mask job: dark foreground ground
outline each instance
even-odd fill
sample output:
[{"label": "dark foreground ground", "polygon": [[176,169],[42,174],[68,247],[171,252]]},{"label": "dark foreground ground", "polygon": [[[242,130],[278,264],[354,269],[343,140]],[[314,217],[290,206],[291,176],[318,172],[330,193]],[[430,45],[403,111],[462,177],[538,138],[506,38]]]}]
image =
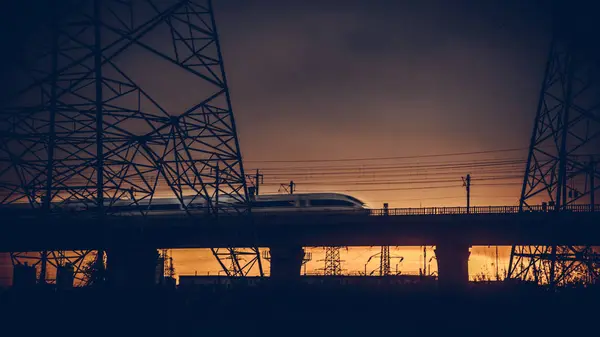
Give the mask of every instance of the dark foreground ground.
[{"label": "dark foreground ground", "polygon": [[441,292],[431,285],[419,285],[384,287],[306,285],[290,287],[276,287],[264,285],[259,287],[173,289],[129,290],[74,289],[60,292],[42,289],[26,290],[5,289],[0,294],[0,336],[341,336],[463,336],[467,335],[488,336],[500,335],[511,336],[600,336],[600,288],[548,290],[536,287],[480,284],[464,292]]}]

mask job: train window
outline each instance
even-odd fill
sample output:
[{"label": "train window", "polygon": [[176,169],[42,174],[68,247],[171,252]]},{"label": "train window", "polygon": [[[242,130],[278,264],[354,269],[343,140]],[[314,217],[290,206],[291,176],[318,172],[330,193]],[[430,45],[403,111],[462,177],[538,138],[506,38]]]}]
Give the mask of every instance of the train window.
[{"label": "train window", "polygon": [[347,195],[346,196],[346,197],[355,202],[361,205],[365,205],[366,204],[362,201],[354,197]]},{"label": "train window", "polygon": [[294,207],[295,205],[293,200],[282,200],[280,201],[256,201],[252,203],[253,208],[254,207],[260,208],[277,207]]},{"label": "train window", "polygon": [[348,201],[343,200],[327,199],[313,199],[315,200],[310,200],[311,207],[312,206],[354,206],[354,204]]}]

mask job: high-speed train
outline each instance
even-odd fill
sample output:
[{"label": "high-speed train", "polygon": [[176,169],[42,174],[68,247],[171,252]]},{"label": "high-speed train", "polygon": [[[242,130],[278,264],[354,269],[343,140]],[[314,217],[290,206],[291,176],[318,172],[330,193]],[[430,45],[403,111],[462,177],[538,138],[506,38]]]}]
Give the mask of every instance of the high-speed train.
[{"label": "high-speed train", "polygon": [[[363,201],[349,195],[338,193],[302,193],[298,194],[282,194],[260,195],[252,197],[250,202],[251,212],[259,214],[295,213],[302,212],[316,212],[339,213],[368,214],[370,210]],[[107,201],[105,205],[107,213],[117,215],[134,215],[142,213],[149,215],[161,215],[186,211],[193,213],[208,213],[207,203],[201,198],[184,197],[185,208],[177,198],[156,198],[151,201],[145,200],[135,203],[130,200],[119,200],[111,202]],[[59,206],[61,210],[69,212],[93,211],[96,206],[77,201],[70,201]],[[227,196],[219,196],[219,207],[232,209],[243,205]]]},{"label": "high-speed train", "polygon": [[352,196],[339,193],[305,193],[303,194],[267,195],[258,196],[251,202],[252,212],[259,213],[290,212],[345,212],[368,213],[369,209],[364,202]]}]

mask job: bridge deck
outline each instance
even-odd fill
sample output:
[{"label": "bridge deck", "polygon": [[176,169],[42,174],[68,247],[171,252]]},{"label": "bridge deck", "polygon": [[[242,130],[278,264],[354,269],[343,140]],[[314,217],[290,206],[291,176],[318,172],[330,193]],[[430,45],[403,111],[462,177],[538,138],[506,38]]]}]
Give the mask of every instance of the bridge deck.
[{"label": "bridge deck", "polygon": [[147,244],[157,248],[189,248],[269,246],[284,245],[317,246],[374,246],[381,245],[402,246],[435,245],[441,242],[457,241],[475,245],[600,245],[600,212],[573,211],[569,212],[545,212],[482,214],[457,214],[382,216],[339,214],[312,214],[260,216],[225,216],[218,219],[203,217],[189,217],[184,214],[140,217],[121,217],[107,216],[102,221],[94,217],[36,217],[4,218],[4,223],[0,227],[0,251],[19,251],[89,249],[106,248],[115,245]]},{"label": "bridge deck", "polygon": [[[365,211],[373,216],[397,216],[430,215],[467,214],[509,214],[538,212],[554,212],[548,206],[540,205],[530,205],[522,208],[514,205],[508,206],[503,205],[501,206],[482,206],[460,207],[433,207],[411,208],[390,208],[370,209]],[[17,204],[0,207],[0,216],[5,217],[20,217],[47,216],[43,209],[32,209],[29,204]],[[559,212],[600,212],[600,204],[596,205],[580,204],[567,205]],[[57,208],[51,213],[55,216],[72,216],[76,214],[79,216],[94,216],[94,212],[90,211],[70,212]],[[147,206],[138,206],[134,211],[130,211],[130,216],[142,216],[148,213]],[[153,211],[160,214],[168,214],[176,216],[186,211]],[[335,211],[336,214],[342,213],[349,215],[361,213],[366,213],[362,210],[354,211]],[[207,210],[199,208],[195,208],[187,211],[192,214],[201,214]],[[311,210],[305,210],[299,208],[297,213],[317,213]],[[258,212],[254,212],[254,216],[262,216],[266,213]],[[105,210],[108,215],[112,214],[110,207]],[[319,214],[330,214],[329,210]],[[229,213],[235,213],[235,210],[229,209]],[[128,207],[135,207],[134,204]]]}]

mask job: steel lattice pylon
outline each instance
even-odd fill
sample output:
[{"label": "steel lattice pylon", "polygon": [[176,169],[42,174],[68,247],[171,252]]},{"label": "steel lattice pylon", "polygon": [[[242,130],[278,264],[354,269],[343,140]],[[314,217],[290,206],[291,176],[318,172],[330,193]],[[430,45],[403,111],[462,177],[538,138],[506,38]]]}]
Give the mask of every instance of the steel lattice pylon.
[{"label": "steel lattice pylon", "polygon": [[[111,0],[67,1],[49,0],[52,10],[45,25],[27,45],[32,47],[21,58],[19,80],[20,90],[3,99],[0,112],[0,205],[29,207],[57,213],[63,205],[76,201],[84,203],[103,217],[116,200],[127,200],[130,205],[151,205],[157,198],[173,196],[192,217],[188,204],[201,200],[206,203],[211,214],[224,213],[247,214],[248,207],[231,207],[231,202],[247,205],[248,198],[244,171],[211,1],[173,0]],[[262,275],[260,256],[257,248],[239,249],[212,249],[227,275],[246,275],[255,264]],[[79,266],[89,252],[41,252],[36,259],[43,269],[50,258],[54,264],[67,260]],[[173,97],[184,87],[195,88],[193,95]],[[24,253],[12,253],[14,263],[21,263]]]},{"label": "steel lattice pylon", "polygon": [[340,258],[340,247],[325,247],[325,257],[322,261],[324,262],[324,267],[323,269],[324,275],[333,276],[342,275],[342,261]]},{"label": "steel lattice pylon", "polygon": [[[400,256],[392,256],[390,253],[390,246],[381,246],[380,252],[370,256],[365,265],[365,269],[364,274],[370,276],[375,275],[384,276],[388,276],[392,275],[391,264],[391,258],[398,258],[400,263],[405,259]],[[379,258],[379,264],[377,268],[372,270],[369,273],[367,270],[367,266],[371,260],[378,256]],[[396,275],[400,272],[396,271]]]},{"label": "steel lattice pylon", "polygon": [[[576,25],[583,21],[571,16],[574,12],[562,11],[556,17],[561,25],[555,24],[552,44],[546,67],[531,140],[520,203],[520,210],[524,212],[530,211],[533,205],[546,204],[548,213],[564,211],[566,206],[577,204],[594,205],[599,188],[598,152],[600,144],[600,67],[597,38],[589,39],[582,35],[586,32]],[[529,280],[554,286],[574,282],[597,283],[600,270],[600,257],[594,247],[564,246],[513,246],[511,253],[508,277]],[[590,42],[597,45],[590,46]]]},{"label": "steel lattice pylon", "polygon": [[383,246],[381,247],[380,258],[379,275],[382,276],[387,276],[391,274],[390,263],[390,247],[388,246]]}]

